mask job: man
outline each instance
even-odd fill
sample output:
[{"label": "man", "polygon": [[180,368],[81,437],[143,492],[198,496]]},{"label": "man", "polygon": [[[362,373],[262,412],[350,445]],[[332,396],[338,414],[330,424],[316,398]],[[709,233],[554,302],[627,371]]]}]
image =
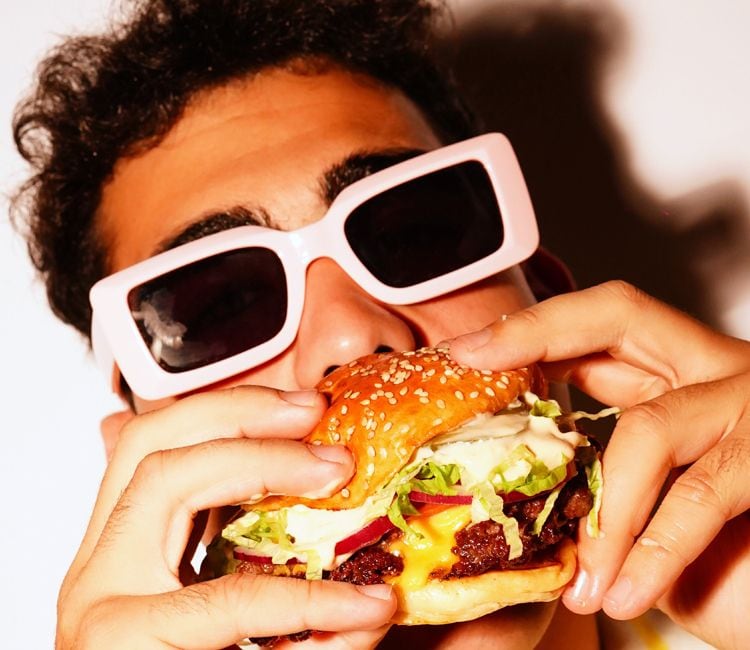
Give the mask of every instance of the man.
[{"label": "man", "polygon": [[[664,595],[680,594],[679,573],[716,536],[725,520],[743,513],[716,538],[737,561],[723,578],[727,588],[741,584],[748,553],[737,544],[747,520],[743,482],[717,485],[715,503],[701,494],[684,513],[668,499],[651,524],[656,530],[633,550],[617,585],[609,591],[648,515],[648,505],[670,466],[726,458],[724,439],[742,449],[749,351],[747,344],[722,337],[618,284],[531,307],[535,299],[519,266],[510,265],[467,286],[401,305],[379,299],[352,279],[353,274],[322,252],[310,260],[294,296],[303,305],[289,344],[230,373],[151,400],[128,375],[113,374],[129,409],[110,418],[103,426],[111,458],[86,535],[60,592],[58,647],[226,647],[248,636],[284,635],[310,628],[334,633],[301,644],[371,648],[386,634],[395,603],[388,587],[236,576],[195,585],[188,564],[208,510],[207,535],[221,526],[220,508],[260,493],[327,494],[344,483],[353,471],[351,459],[344,449],[316,450],[298,442],[320,417],[324,404],[312,387],[333,368],[372,351],[412,349],[476,332],[450,344],[455,357],[481,367],[504,367],[535,360],[550,362],[549,375],[577,381],[606,401],[631,406],[650,399],[671,415],[684,403],[681,386],[712,380],[690,397],[693,405],[728,400],[719,417],[700,410],[714,436],[680,439],[668,423],[660,426],[653,464],[634,463],[632,440],[653,425],[649,408],[634,408],[618,427],[632,433],[613,437],[605,496],[603,541],[581,540],[581,570],[564,602],[583,615],[605,606],[612,615],[635,616]],[[38,168],[27,190],[34,257],[46,280],[52,306],[61,317],[88,335],[92,324],[87,291],[101,277],[137,266],[166,248],[182,257],[191,242],[247,225],[287,232],[317,223],[342,189],[377,170],[475,134],[471,119],[427,55],[433,10],[422,2],[269,2],[142,2],[126,23],[104,37],[71,41],[46,62],[36,94],[16,115],[16,134],[20,149]],[[596,647],[596,629],[591,616],[574,617],[563,607],[543,605],[511,609],[465,625],[392,631],[383,643],[452,646],[530,647],[547,644]],[[742,639],[716,589],[689,613],[673,597],[659,604],[685,626],[713,640]],[[135,305],[143,330],[160,345],[151,348],[157,362],[181,335],[179,323]],[[653,345],[641,328],[622,328],[636,313],[661,342],[678,329],[696,343],[688,369],[674,360],[682,351]],[[703,538],[675,548],[667,543],[686,518],[700,522]],[[617,479],[642,468],[635,491]],[[235,336],[218,318],[208,331]],[[692,586],[707,586],[698,564]],[[734,468],[748,462],[735,453],[727,466]],[[494,345],[506,335],[523,345]],[[486,330],[501,314],[515,314]],[[200,367],[219,362],[201,357]]]}]

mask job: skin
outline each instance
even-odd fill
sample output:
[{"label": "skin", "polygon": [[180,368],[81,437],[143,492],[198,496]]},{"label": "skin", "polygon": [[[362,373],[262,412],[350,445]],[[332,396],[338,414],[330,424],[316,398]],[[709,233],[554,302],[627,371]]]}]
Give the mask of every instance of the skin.
[{"label": "skin", "polygon": [[[153,403],[134,397],[137,415],[126,411],[107,418],[102,428],[110,460],[85,538],[63,585],[59,602],[58,648],[223,648],[249,635],[268,636],[310,628],[333,632],[293,647],[371,648],[386,634],[395,603],[387,585],[367,587],[250,576],[232,576],[196,585],[187,562],[200,535],[203,512],[268,492],[328,495],[347,480],[354,467],[347,451],[335,447],[322,459],[299,441],[322,415],[324,400],[311,389],[328,369],[383,346],[398,350],[435,343],[486,326],[502,314],[519,310],[535,302],[519,269],[513,269],[460,291],[420,304],[396,307],[380,303],[365,293],[331,260],[319,259],[308,270],[304,309],[298,336],[290,348],[266,364],[195,394]],[[104,190],[98,218],[99,234],[107,244],[111,272],[152,256],[161,243],[210,212],[240,203],[265,210],[273,228],[293,230],[322,217],[327,207],[317,188],[323,170],[358,150],[433,149],[441,143],[416,107],[398,92],[345,72],[334,69],[310,77],[274,69],[198,96],[161,143],[136,157],[120,160]],[[545,643],[579,648],[597,642],[592,621],[547,604],[511,609],[470,624],[426,630],[432,647],[471,647],[482,641],[498,648],[526,648]],[[408,630],[409,642],[425,645],[419,630]],[[213,534],[219,522],[210,520],[206,534]]]}]

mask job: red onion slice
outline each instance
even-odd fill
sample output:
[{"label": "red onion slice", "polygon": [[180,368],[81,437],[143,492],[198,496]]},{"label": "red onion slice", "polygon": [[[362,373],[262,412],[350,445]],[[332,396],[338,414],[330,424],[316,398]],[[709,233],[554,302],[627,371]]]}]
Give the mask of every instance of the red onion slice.
[{"label": "red onion slice", "polygon": [[386,515],[374,520],[356,533],[338,542],[335,547],[335,554],[340,555],[353,552],[370,544],[380,538],[384,534],[395,527],[387,516]]},{"label": "red onion slice", "polygon": [[411,491],[409,494],[409,498],[412,502],[417,503],[441,504],[452,505],[468,505],[472,503],[472,495],[432,495],[416,491]]}]

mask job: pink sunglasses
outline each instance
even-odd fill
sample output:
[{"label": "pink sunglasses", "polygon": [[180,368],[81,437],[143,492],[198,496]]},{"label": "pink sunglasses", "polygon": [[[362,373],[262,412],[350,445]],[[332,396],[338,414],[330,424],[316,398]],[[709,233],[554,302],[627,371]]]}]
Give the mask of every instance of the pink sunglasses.
[{"label": "pink sunglasses", "polygon": [[248,225],[210,235],[155,256],[98,281],[91,290],[93,351],[101,367],[112,377],[115,363],[135,394],[150,400],[184,393],[221,380],[266,362],[286,349],[295,339],[304,307],[306,267],[318,257],[331,258],[363,289],[379,301],[395,305],[421,302],[491,276],[530,257],[538,246],[539,236],[531,202],[513,149],[504,135],[491,133],[431,151],[373,174],[348,186],[339,194],[322,220],[290,232]]}]

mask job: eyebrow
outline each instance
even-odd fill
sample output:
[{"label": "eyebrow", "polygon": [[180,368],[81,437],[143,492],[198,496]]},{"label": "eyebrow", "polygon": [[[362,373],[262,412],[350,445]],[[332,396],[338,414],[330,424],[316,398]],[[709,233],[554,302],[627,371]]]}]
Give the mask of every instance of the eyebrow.
[{"label": "eyebrow", "polygon": [[[359,151],[332,165],[324,171],[318,182],[320,195],[329,206],[344,188],[365,177],[426,152],[424,150],[403,148],[378,151]],[[229,208],[211,212],[200,217],[178,232],[158,244],[154,254],[160,253],[209,235],[233,228],[250,225],[272,227],[272,220],[269,214],[261,208],[251,208],[245,205],[236,205]]]}]

